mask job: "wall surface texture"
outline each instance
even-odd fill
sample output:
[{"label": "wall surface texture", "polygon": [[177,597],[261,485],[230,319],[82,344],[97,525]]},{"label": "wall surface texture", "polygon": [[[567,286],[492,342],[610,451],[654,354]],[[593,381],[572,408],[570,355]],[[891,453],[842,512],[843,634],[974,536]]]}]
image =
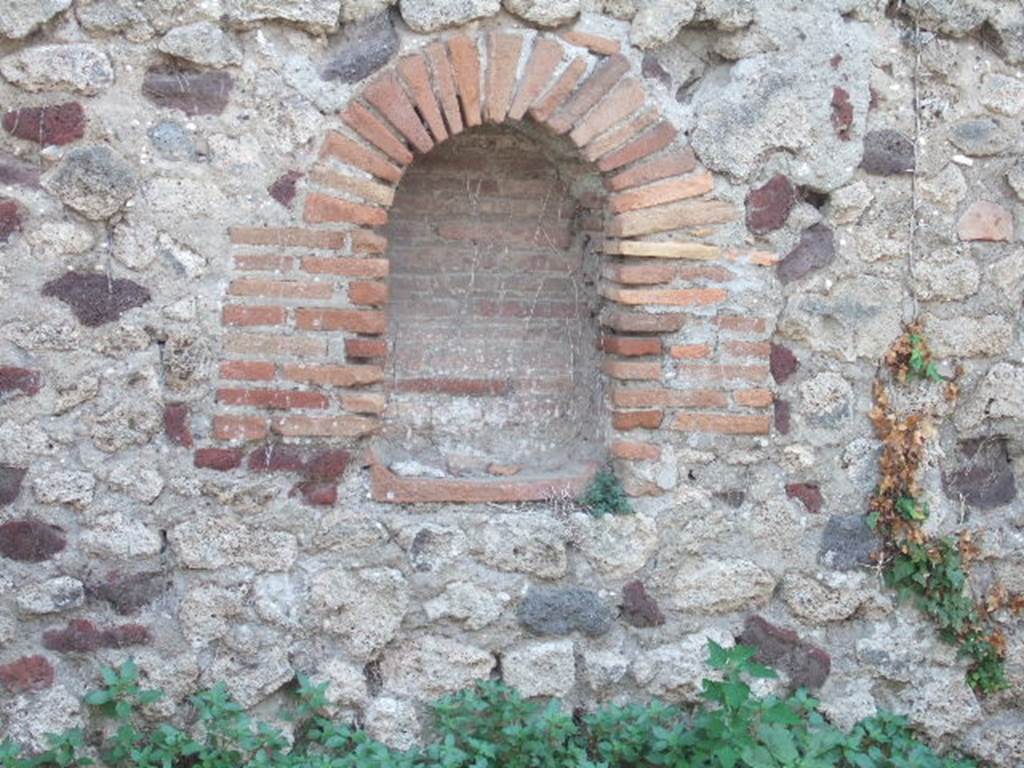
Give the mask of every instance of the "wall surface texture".
[{"label": "wall surface texture", "polygon": [[[913,387],[896,405],[939,412],[922,476],[933,534],[971,529],[985,554],[971,574],[979,593],[997,584],[1024,593],[1024,325],[1024,4],[998,0],[0,0],[0,732],[38,746],[44,734],[83,722],[80,699],[101,666],[132,657],[169,696],[155,715],[181,719],[194,689],[224,679],[246,707],[271,708],[298,671],[328,682],[331,704],[395,746],[414,743],[427,701],[496,675],[533,696],[561,696],[574,705],[652,697],[691,703],[700,691],[705,643],[756,642],[784,673],[780,686],[811,686],[829,717],[845,726],[881,707],[907,712],[928,737],[1006,766],[1024,765],[1024,627],[1010,614],[995,615],[1007,635],[1008,690],[980,698],[964,682],[966,665],[923,616],[881,585],[863,512],[878,480],[879,445],[868,417],[879,362],[906,322],[922,320],[941,373],[959,376],[955,404]],[[636,515],[593,518],[572,500],[607,463],[630,495]]]}]

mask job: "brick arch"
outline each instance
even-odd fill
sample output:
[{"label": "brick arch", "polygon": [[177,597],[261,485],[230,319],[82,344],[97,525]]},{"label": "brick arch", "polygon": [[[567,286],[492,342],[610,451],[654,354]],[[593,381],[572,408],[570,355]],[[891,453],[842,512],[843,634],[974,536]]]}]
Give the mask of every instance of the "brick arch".
[{"label": "brick arch", "polygon": [[[614,41],[578,33],[556,35],[499,30],[474,37],[462,33],[434,41],[374,76],[353,96],[323,140],[317,161],[306,175],[298,208],[303,220],[290,227],[241,226],[230,229],[235,268],[223,311],[224,332],[217,407],[210,434],[219,447],[197,451],[197,465],[293,471],[306,477],[299,485],[310,502],[330,502],[334,475],[314,469],[324,456],[337,458],[379,430],[386,403],[382,362],[387,353],[387,241],[380,233],[406,167],[439,144],[478,125],[530,119],[571,141],[604,179],[601,285],[604,371],[610,382],[611,452],[632,494],[656,494],[670,489],[649,478],[665,447],[693,435],[747,436],[768,434],[772,399],[767,377],[767,325],[733,289],[749,282],[749,269],[775,262],[773,254],[712,244],[716,226],[736,220],[736,206],[714,197],[714,182],[647,92]],[[496,478],[484,481],[400,478],[372,459],[373,492],[378,501],[521,501],[581,490],[592,471],[556,478]]]}]

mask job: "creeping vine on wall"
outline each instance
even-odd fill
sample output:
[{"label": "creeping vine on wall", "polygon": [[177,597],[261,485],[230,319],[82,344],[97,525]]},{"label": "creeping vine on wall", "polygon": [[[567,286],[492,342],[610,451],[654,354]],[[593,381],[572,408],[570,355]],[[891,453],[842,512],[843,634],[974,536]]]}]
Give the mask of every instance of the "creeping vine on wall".
[{"label": "creeping vine on wall", "polygon": [[905,414],[894,412],[887,384],[893,381],[902,386],[922,383],[946,386],[945,398],[954,401],[959,394],[955,376],[946,380],[934,364],[920,323],[909,326],[888,351],[874,385],[874,408],[869,416],[883,445],[880,481],[869,507],[868,524],[883,539],[879,562],[888,585],[911,600],[935,622],[943,639],[957,646],[960,654],[971,660],[967,681],[978,691],[988,693],[1007,687],[1005,670],[1006,640],[993,615],[1003,609],[1024,613],[1024,595],[1013,595],[999,585],[978,601],[969,584],[970,565],[980,557],[979,536],[966,528],[951,536],[928,536],[923,526],[930,513],[918,479],[928,440],[936,436],[935,413],[920,411]]}]

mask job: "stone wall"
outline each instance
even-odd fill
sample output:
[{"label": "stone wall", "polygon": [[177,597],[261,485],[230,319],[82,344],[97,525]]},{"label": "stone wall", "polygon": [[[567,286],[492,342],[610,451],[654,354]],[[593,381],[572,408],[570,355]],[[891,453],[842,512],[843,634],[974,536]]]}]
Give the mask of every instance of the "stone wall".
[{"label": "stone wall", "polygon": [[[132,656],[170,696],[160,716],[186,717],[185,696],[223,678],[246,707],[270,707],[298,671],[329,681],[332,704],[396,745],[416,737],[425,702],[480,677],[499,676],[531,695],[564,697],[572,704],[656,696],[686,703],[699,691],[705,640],[757,642],[783,671],[783,685],[811,685],[831,719],[845,725],[881,706],[906,711],[929,736],[1008,766],[1024,762],[1024,632],[1007,615],[1009,690],[980,699],[964,683],[965,665],[925,619],[885,590],[869,560],[875,543],[861,518],[877,478],[878,445],[867,417],[878,362],[905,322],[922,318],[943,373],[959,371],[960,399],[945,409],[923,473],[934,532],[974,529],[987,555],[973,573],[979,591],[997,583],[1024,591],[1024,509],[1015,485],[1024,461],[1024,253],[1021,249],[1024,7],[994,0],[686,0],[364,0],[0,1],[0,724],[0,731],[38,745],[43,733],[82,722],[80,698],[101,666]],[[593,519],[569,500],[606,458],[632,497],[635,516]]]}]

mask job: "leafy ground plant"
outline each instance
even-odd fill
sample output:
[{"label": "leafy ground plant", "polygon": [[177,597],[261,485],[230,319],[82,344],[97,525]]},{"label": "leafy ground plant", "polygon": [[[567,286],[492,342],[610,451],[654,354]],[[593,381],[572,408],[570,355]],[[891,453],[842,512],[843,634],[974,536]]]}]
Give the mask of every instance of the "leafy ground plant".
[{"label": "leafy ground plant", "polygon": [[580,497],[579,502],[589,513],[596,517],[600,517],[609,514],[617,515],[632,514],[633,510],[626,494],[619,480],[611,470],[605,469],[597,473],[584,495]]},{"label": "leafy ground plant", "polygon": [[905,718],[884,712],[863,721],[846,734],[828,723],[817,709],[817,702],[803,690],[785,698],[754,695],[751,681],[776,677],[774,671],[754,662],[756,649],[740,645],[728,650],[711,642],[709,664],[716,674],[703,682],[702,704],[692,712],[658,702],[605,706],[590,713],[565,711],[555,699],[546,703],[524,700],[515,690],[498,682],[478,682],[473,688],[443,698],[434,705],[434,739],[427,746],[406,751],[392,750],[351,725],[334,722],[327,714],[325,687],[299,675],[295,689],[296,706],[283,714],[294,726],[290,734],[250,718],[221,684],[192,697],[192,726],[185,731],[168,724],[148,724],[145,707],[163,694],[139,688],[137,669],[130,662],[118,669],[103,671],[104,686],[86,697],[101,720],[89,737],[79,729],[51,737],[50,750],[27,756],[11,740],[0,741],[0,768],[72,768],[97,764],[114,768],[687,768],[978,768],[972,760],[939,755],[916,738]]}]

